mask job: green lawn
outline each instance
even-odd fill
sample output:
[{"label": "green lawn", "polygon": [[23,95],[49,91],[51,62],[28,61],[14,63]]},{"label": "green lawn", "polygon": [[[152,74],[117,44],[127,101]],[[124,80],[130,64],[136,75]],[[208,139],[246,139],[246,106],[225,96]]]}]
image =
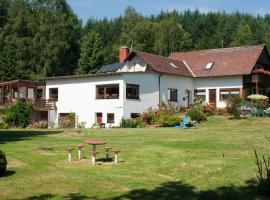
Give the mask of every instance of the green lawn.
[{"label": "green lawn", "polygon": [[[224,117],[215,117],[200,125],[196,128],[188,129],[159,128],[155,129],[100,129],[77,131],[32,131],[28,130],[20,131],[13,130],[9,131],[0,131],[0,149],[6,152],[8,163],[8,175],[0,179],[0,199],[113,199],[267,199],[255,195],[256,186],[252,180],[256,179],[256,169],[254,157],[254,149],[258,150],[259,154],[266,153],[270,148],[265,137],[270,137],[270,118],[257,118],[242,120],[229,120]],[[122,162],[117,165],[109,161],[95,167],[91,167],[89,157],[90,147],[86,146],[83,152],[84,161],[68,163],[65,148],[75,146],[87,139],[96,139],[105,140],[110,146],[121,149],[120,158]],[[38,147],[52,147],[53,151],[49,152],[41,151]],[[104,157],[104,150],[98,146],[99,157]],[[77,152],[73,151],[73,158],[76,158]]]}]

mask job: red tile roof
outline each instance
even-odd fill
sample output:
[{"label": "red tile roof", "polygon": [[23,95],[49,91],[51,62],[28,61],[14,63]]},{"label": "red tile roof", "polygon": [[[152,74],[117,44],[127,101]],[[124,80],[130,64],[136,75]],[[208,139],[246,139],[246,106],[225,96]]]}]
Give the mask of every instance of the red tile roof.
[{"label": "red tile roof", "polygon": [[146,62],[153,70],[162,73],[164,73],[177,75],[186,76],[192,77],[193,76],[191,71],[188,69],[182,61],[177,60],[169,58],[147,53],[138,51],[134,51],[129,54],[129,55],[126,59],[126,60],[130,60],[131,59],[136,55]]},{"label": "red tile roof", "polygon": [[[194,51],[184,52],[179,52],[173,53],[168,57],[179,61],[184,61],[192,71],[196,77],[219,76],[238,75],[242,75],[251,74],[251,73],[261,54],[265,47],[265,45],[256,45],[250,46],[228,48],[214,49]],[[204,69],[208,63],[213,63],[213,66],[209,69]]]}]

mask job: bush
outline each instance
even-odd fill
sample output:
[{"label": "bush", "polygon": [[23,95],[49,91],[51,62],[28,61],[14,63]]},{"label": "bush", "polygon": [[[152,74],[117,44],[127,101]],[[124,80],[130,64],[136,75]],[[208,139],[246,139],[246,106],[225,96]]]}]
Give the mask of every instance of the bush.
[{"label": "bush", "polygon": [[228,99],[227,104],[227,112],[232,115],[232,117],[236,119],[240,119],[241,117],[241,107],[243,104],[243,100],[238,96],[232,96]]},{"label": "bush", "polygon": [[206,116],[201,109],[195,107],[191,107],[193,108],[190,108],[187,114],[191,119],[196,121],[199,122],[207,120],[207,117]]},{"label": "bush", "polygon": [[222,108],[217,108],[215,112],[216,115],[225,116],[228,114],[226,109]]},{"label": "bush", "polygon": [[7,162],[6,157],[4,152],[0,150],[0,176],[5,174],[6,170]]},{"label": "bush", "polygon": [[204,110],[203,105],[203,100],[200,98],[195,98],[191,108],[189,109],[187,114],[191,119],[196,121],[199,122],[207,120],[207,118],[203,111]]},{"label": "bush", "polygon": [[24,128],[28,126],[30,119],[30,115],[32,111],[32,106],[29,102],[24,99],[17,99],[16,103],[10,107],[4,109],[3,114],[3,120],[7,125],[11,127],[13,126],[21,128]]},{"label": "bush", "polygon": [[9,125],[8,124],[4,122],[0,122],[0,129],[8,129],[9,127]]},{"label": "bush", "polygon": [[167,115],[162,115],[160,119],[160,126],[165,127],[171,127],[175,125],[179,125],[181,120],[177,115],[171,115],[173,116]]},{"label": "bush", "polygon": [[125,128],[141,128],[145,127],[145,123],[138,119],[122,119],[120,126],[120,127]]},{"label": "bush", "polygon": [[203,105],[203,113],[207,116],[214,115],[216,110],[215,104],[213,103],[205,103],[207,104]]},{"label": "bush", "polygon": [[75,122],[76,118],[75,120],[75,114],[73,113],[69,113],[62,123],[62,127],[65,129],[70,129],[74,127]]},{"label": "bush", "polygon": [[255,149],[255,161],[257,168],[257,177],[259,181],[259,185],[258,190],[259,188],[259,193],[265,195],[270,195],[270,189],[269,191],[270,183],[270,156],[267,156],[263,155],[261,159],[259,157]]},{"label": "bush", "polygon": [[39,128],[37,129],[41,128],[39,129],[44,129],[48,128],[48,121],[44,120],[40,121],[37,121],[39,122],[33,121],[32,121],[28,127],[29,128]]}]

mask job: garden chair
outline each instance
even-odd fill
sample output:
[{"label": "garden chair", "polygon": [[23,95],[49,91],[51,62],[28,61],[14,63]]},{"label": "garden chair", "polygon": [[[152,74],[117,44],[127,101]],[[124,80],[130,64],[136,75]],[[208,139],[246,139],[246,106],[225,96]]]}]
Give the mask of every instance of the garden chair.
[{"label": "garden chair", "polygon": [[265,111],[264,109],[264,114],[268,116],[270,116],[270,107],[268,107]]}]

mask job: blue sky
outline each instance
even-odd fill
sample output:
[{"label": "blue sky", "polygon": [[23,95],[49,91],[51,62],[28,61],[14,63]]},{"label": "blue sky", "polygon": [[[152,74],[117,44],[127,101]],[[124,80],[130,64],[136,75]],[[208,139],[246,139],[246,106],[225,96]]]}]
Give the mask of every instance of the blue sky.
[{"label": "blue sky", "polygon": [[192,9],[190,10],[198,9],[203,12],[224,10],[228,12],[233,12],[237,10],[255,15],[259,14],[263,15],[270,12],[270,0],[67,0],[76,14],[86,23],[87,19],[91,17],[98,19],[104,17],[113,18],[123,14],[124,9],[129,5],[133,6],[138,12],[144,15],[158,14],[162,10],[172,10],[176,9],[180,11],[187,9]]}]

